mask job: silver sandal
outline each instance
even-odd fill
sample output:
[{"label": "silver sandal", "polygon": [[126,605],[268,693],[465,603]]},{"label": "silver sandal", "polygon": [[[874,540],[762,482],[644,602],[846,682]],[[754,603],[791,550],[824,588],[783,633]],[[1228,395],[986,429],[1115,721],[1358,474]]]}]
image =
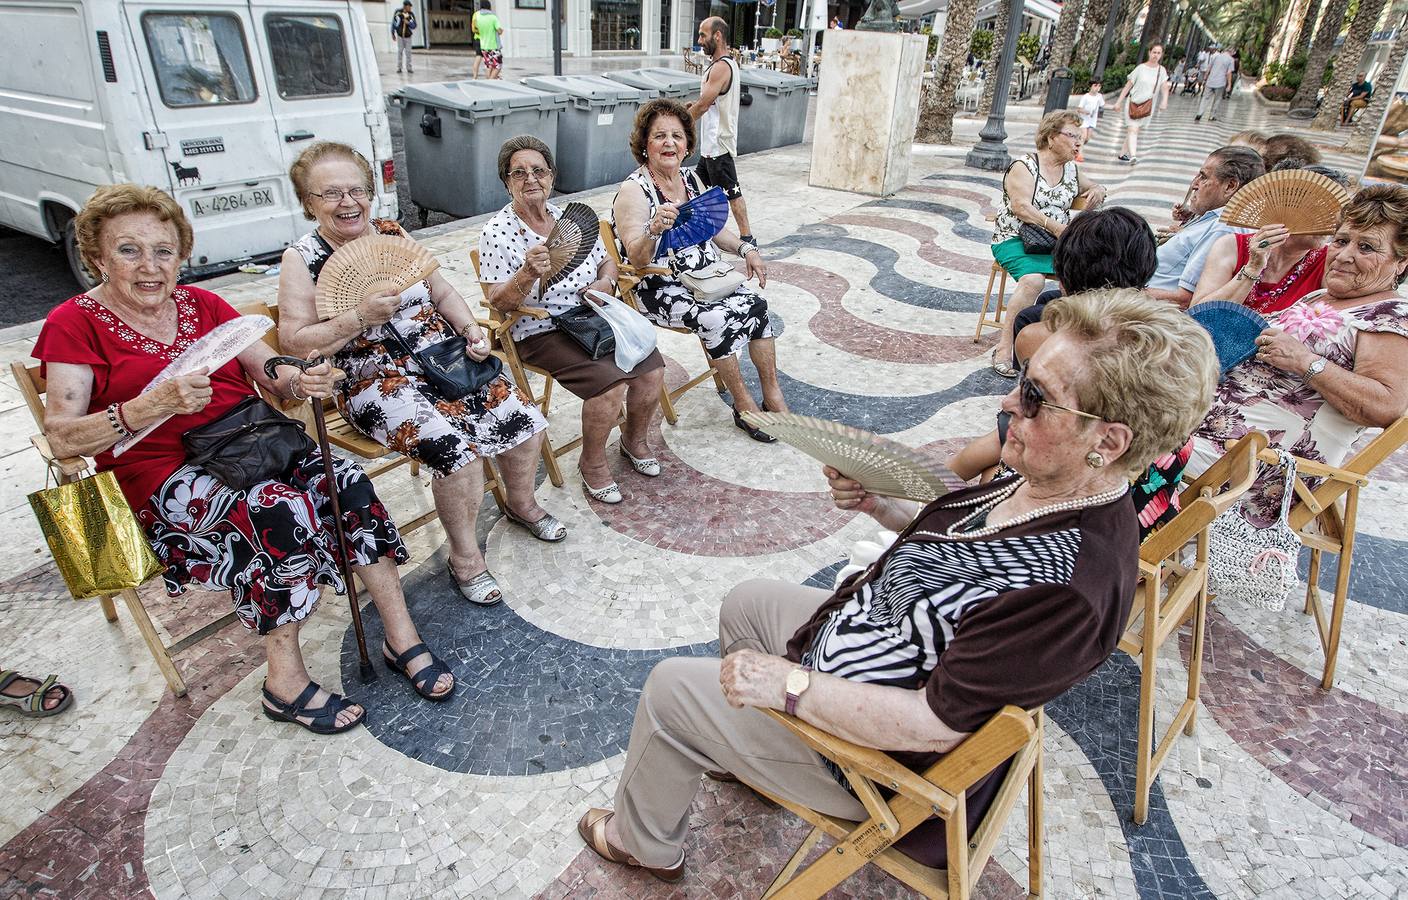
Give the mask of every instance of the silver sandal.
[{"label": "silver sandal", "polygon": [[658,477],[661,473],[662,469],[658,459],[653,457],[637,458],[630,454],[622,444],[619,448],[622,456],[626,458],[637,473],[647,477]]},{"label": "silver sandal", "polygon": [[529,522],[517,516],[506,508],[501,511],[505,519],[511,523],[523,528],[539,540],[553,543],[562,541],[567,537],[568,529],[551,514],[545,512],[543,516],[535,522]]},{"label": "silver sandal", "polygon": [[994,372],[1005,378],[1015,378],[1019,374],[1017,369],[1013,368],[1008,362],[1004,361],[1000,362],[997,358],[997,347],[994,347],[990,355],[990,366]]},{"label": "silver sandal", "polygon": [[454,584],[465,599],[474,604],[487,607],[496,605],[502,601],[503,597],[495,578],[487,570],[478,574],[466,582],[460,582],[447,561],[447,569]]}]

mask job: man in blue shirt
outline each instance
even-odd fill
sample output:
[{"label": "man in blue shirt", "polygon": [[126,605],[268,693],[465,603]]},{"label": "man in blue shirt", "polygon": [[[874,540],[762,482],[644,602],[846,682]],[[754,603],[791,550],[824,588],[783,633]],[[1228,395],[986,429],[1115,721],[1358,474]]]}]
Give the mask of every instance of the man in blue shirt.
[{"label": "man in blue shirt", "polygon": [[1158,250],[1158,267],[1146,290],[1153,297],[1174,302],[1186,309],[1196,288],[1209,252],[1217,238],[1227,233],[1247,233],[1253,229],[1235,228],[1220,222],[1222,208],[1241,186],[1264,174],[1265,168],[1261,158],[1256,152],[1244,147],[1223,147],[1210,154],[1192,181],[1190,198],[1186,205],[1175,209],[1176,218],[1181,213],[1187,216],[1186,221]]}]

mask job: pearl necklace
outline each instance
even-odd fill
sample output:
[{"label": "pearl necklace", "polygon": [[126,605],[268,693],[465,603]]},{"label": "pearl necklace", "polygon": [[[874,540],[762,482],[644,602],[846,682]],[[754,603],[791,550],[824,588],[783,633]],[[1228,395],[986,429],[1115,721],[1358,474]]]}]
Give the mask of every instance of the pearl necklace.
[{"label": "pearl necklace", "polygon": [[950,538],[980,538],[990,536],[1000,531],[1055,513],[1103,505],[1121,498],[1130,489],[1127,482],[1115,489],[1087,497],[1063,501],[1030,511],[996,526],[986,526],[973,530],[963,530],[965,525],[982,515],[986,515],[999,504],[1011,498],[1026,481],[1020,477],[1008,487],[997,492],[967,515],[945,529],[943,536]]}]

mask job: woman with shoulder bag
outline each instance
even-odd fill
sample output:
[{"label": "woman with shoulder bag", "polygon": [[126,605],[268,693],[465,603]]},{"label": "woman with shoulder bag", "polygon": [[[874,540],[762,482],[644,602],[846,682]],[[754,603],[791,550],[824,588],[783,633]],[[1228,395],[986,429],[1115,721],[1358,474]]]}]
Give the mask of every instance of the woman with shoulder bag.
[{"label": "woman with shoulder bag", "polygon": [[[49,383],[45,433],[57,456],[94,456],[98,471],[111,470],[163,565],[166,591],[176,597],[191,583],[207,590],[230,591],[240,623],[264,637],[269,671],[262,691],[264,715],[323,735],[345,731],[365,720],[363,707],[316,685],[307,674],[299,643],[299,629],[317,605],[320,584],[343,591],[325,464],[313,445],[251,483],[234,487],[191,458],[182,437],[227,417],[256,397],[250,379],[265,393],[296,400],[329,397],[339,373],[326,363],[304,369],[282,364],[265,373],[274,351],[258,340],[217,370],[174,377],[147,391],[143,388],[199,338],[240,315],[215,293],[177,284],[182,262],[191,253],[193,233],[179,204],[157,188],[123,184],[99,188],[75,220],[78,245],[86,265],[100,275],[101,285],[58,306],[49,314],[33,351]],[[422,643],[405,605],[396,566],[409,557],[400,537],[368,478],[356,464],[338,458],[333,466],[352,568],[370,592],[386,629],[386,654],[427,700],[447,700],[455,686],[450,670]],[[117,456],[114,444],[158,422],[157,428]]]},{"label": "woman with shoulder bag", "polygon": [[[636,297],[645,315],[661,327],[687,328],[698,335],[734,401],[734,424],[759,442],[772,443],[775,439],[745,422],[740,413],[759,409],[743,381],[737,357],[746,346],[760,377],[764,410],[787,411],[777,374],[774,339],[765,299],[723,260],[720,251],[734,253],[744,259],[748,281],[756,277],[759,289],[767,287],[766,267],[756,244],[745,242],[727,226],[712,239],[675,251],[669,262],[670,274],[648,274],[635,286]],[[638,269],[665,264],[658,254],[659,238],[674,224],[680,205],[705,191],[692,169],[682,169],[682,161],[696,149],[695,127],[686,105],[664,97],[643,104],[636,117],[630,142],[631,152],[641,166],[625,179],[613,202],[612,221],[620,254]]]},{"label": "woman with shoulder bag", "polygon": [[1119,160],[1132,164],[1137,161],[1139,128],[1151,121],[1156,103],[1160,112],[1166,110],[1171,89],[1171,83],[1161,63],[1164,51],[1162,45],[1154,44],[1149,49],[1146,61],[1131,70],[1116,102],[1116,109],[1123,111],[1127,132]]}]

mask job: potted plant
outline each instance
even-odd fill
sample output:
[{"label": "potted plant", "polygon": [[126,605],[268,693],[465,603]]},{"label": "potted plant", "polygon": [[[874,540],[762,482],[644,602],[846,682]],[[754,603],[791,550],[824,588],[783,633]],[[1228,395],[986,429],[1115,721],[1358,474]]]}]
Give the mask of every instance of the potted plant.
[{"label": "potted plant", "polygon": [[783,34],[781,30],[775,27],[769,27],[760,42],[761,48],[766,52],[778,52]]}]

